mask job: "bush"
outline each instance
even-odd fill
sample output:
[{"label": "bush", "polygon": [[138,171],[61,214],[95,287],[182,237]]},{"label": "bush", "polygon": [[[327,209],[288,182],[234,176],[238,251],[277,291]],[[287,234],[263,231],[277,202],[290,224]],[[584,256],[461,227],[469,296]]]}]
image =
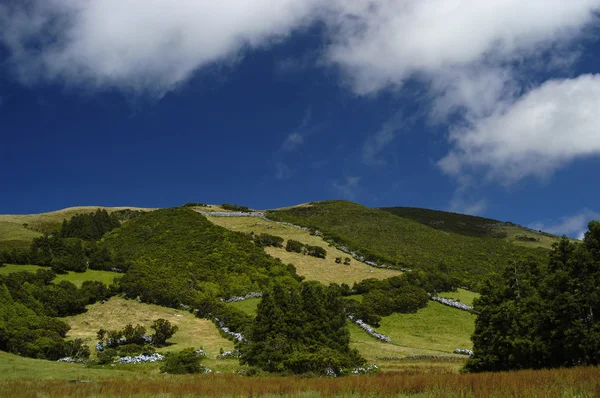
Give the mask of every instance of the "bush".
[{"label": "bush", "polygon": [[305,245],[298,241],[289,239],[286,244],[286,251],[291,252],[303,253],[304,246]]},{"label": "bush", "polygon": [[107,348],[97,353],[97,363],[101,365],[108,364],[113,362],[113,360],[117,355],[118,354],[116,350],[112,348]]},{"label": "bush", "polygon": [[265,247],[270,246],[280,248],[282,248],[284,239],[278,236],[268,234],[264,233],[259,234],[261,235],[253,235],[254,242],[260,246]]},{"label": "bush", "polygon": [[315,246],[305,245],[306,254],[310,256],[311,256],[319,258],[326,258],[326,254],[327,254],[326,250],[319,246]]},{"label": "bush", "polygon": [[184,374],[205,373],[207,369],[202,366],[201,362],[203,357],[197,353],[193,348],[189,348],[177,353],[168,355],[165,360],[163,365],[160,367],[160,371],[164,373],[177,374]]},{"label": "bush", "polygon": [[248,212],[251,210],[246,206],[240,206],[236,204],[232,204],[234,205],[224,203],[221,207],[226,210],[233,211],[244,212]]},{"label": "bush", "polygon": [[336,257],[335,262],[339,264],[343,263],[342,262],[342,257]]}]

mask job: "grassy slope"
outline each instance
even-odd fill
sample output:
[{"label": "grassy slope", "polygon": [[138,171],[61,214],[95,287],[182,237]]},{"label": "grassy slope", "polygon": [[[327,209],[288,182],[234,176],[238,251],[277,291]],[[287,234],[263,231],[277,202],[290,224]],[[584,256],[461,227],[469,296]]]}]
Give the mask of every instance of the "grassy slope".
[{"label": "grassy slope", "polygon": [[130,207],[113,207],[91,206],[82,206],[78,207],[73,207],[51,212],[36,214],[8,215],[0,215],[0,250],[9,249],[13,247],[24,248],[28,247],[33,238],[40,236],[42,232],[50,232],[59,227],[64,219],[68,219],[77,214],[94,212],[98,209],[105,209],[110,213],[115,211],[127,209],[148,211],[154,209]]},{"label": "grassy slope", "polygon": [[[84,281],[100,281],[107,285],[112,283],[114,278],[118,278],[123,276],[123,274],[109,271],[87,270],[86,272],[80,273],[72,272],[62,275],[57,275],[55,282],[59,282],[65,280],[72,282],[77,286],[81,286]],[[48,267],[44,267],[33,265],[17,265],[9,264],[3,267],[0,267],[0,275],[5,275],[14,272],[24,271],[35,272],[39,269],[49,269]]]},{"label": "grassy slope", "polygon": [[458,288],[456,292],[449,292],[439,293],[438,295],[442,297],[450,298],[461,302],[468,305],[473,305],[473,300],[478,297],[480,297],[478,293]]},{"label": "grassy slope", "polygon": [[442,262],[448,266],[452,274],[462,279],[465,283],[475,286],[482,280],[501,270],[510,259],[517,256],[533,255],[544,259],[547,252],[543,248],[533,249],[514,245],[502,239],[468,236],[436,229],[407,218],[402,218],[382,210],[368,208],[358,204],[344,201],[326,201],[307,206],[271,212],[267,214],[272,219],[289,222],[318,229],[329,237],[344,243],[351,248],[376,257],[388,263],[415,269],[436,265]]},{"label": "grassy slope", "polygon": [[149,304],[139,303],[133,300],[128,300],[118,297],[113,297],[104,304],[99,303],[88,306],[88,311],[84,314],[63,318],[71,327],[67,337],[72,338],[82,338],[92,348],[96,343],[95,337],[98,330],[102,328],[109,330],[121,329],[129,323],[134,325],[140,324],[146,327],[148,332],[151,332],[150,325],[156,319],[163,318],[178,326],[179,330],[169,341],[172,345],[159,349],[159,353],[178,351],[185,348],[198,348],[203,347],[207,354],[206,365],[216,370],[227,371],[239,368],[237,361],[229,360],[214,360],[222,348],[227,351],[233,349],[233,343],[220,335],[218,330],[211,321],[197,318],[188,312]]},{"label": "grassy slope", "polygon": [[[504,239],[514,244],[531,248],[535,248],[539,247],[550,249],[554,243],[558,241],[559,237],[546,233],[537,233],[523,228],[511,223],[506,223],[487,218],[442,211],[407,207],[393,207],[380,209],[403,218],[410,219],[439,230],[468,236],[477,237],[499,238]],[[536,241],[524,241],[515,239],[518,236],[526,236],[536,239]]]},{"label": "grassy slope", "polygon": [[335,263],[335,257],[347,257],[348,255],[327,244],[321,237],[310,235],[307,231],[254,217],[207,217],[211,222],[231,230],[245,233],[254,232],[255,234],[266,233],[279,236],[286,240],[293,239],[306,244],[323,247],[327,252],[327,259],[322,259],[295,253],[291,253],[282,248],[266,247],[265,251],[273,257],[279,258],[285,263],[295,264],[298,274],[303,276],[308,280],[316,280],[326,284],[334,282],[339,284],[343,283],[352,284],[368,278],[384,279],[400,273],[394,270],[376,269],[353,259],[349,266]]}]

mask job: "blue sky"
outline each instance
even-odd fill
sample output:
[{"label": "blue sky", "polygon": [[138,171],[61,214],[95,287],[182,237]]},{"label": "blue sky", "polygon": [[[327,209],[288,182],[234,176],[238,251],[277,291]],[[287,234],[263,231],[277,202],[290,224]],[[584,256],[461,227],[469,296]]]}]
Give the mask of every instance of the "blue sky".
[{"label": "blue sky", "polygon": [[513,0],[280,0],[167,1],[159,0],[29,0],[0,2],[0,177],[3,182],[0,213],[33,213],[80,205],[167,207],[190,201],[243,204],[256,208],[270,208],[323,199],[348,199],[370,206],[413,206],[477,214],[578,237],[590,219],[600,218],[600,185],[597,176],[600,165],[600,43],[598,39],[600,0],[532,0],[528,2]]}]

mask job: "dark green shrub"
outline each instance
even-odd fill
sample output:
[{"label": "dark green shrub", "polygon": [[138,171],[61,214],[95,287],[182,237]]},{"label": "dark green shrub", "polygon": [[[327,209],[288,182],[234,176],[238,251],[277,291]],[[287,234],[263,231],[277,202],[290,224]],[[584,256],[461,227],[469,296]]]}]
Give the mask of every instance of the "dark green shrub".
[{"label": "dark green shrub", "polygon": [[101,365],[112,363],[114,358],[118,355],[117,350],[116,350],[112,348],[105,348],[104,350],[97,353],[97,363]]},{"label": "dark green shrub", "polygon": [[286,244],[286,251],[291,252],[303,253],[304,246],[305,245],[298,241],[289,239]]},{"label": "dark green shrub", "polygon": [[164,373],[175,374],[186,374],[203,373],[207,370],[201,364],[203,357],[195,352],[194,348],[188,348],[177,353],[169,354],[160,368],[160,371]]},{"label": "dark green shrub", "polygon": [[307,255],[319,258],[326,258],[327,251],[323,248],[319,246],[317,246],[305,245],[305,250]]}]

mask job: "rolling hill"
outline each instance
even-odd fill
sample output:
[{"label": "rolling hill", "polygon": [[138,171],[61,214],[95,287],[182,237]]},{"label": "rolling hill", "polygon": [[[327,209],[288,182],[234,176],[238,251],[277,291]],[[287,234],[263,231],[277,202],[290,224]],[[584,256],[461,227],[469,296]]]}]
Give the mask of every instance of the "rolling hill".
[{"label": "rolling hill", "polygon": [[[477,288],[478,283],[502,270],[511,258],[533,256],[541,259],[547,255],[547,249],[543,247],[527,247],[511,243],[503,236],[495,237],[483,232],[488,221],[471,222],[465,227],[456,221],[465,219],[445,214],[444,230],[424,224],[425,216],[419,216],[420,221],[396,215],[394,211],[369,208],[355,203],[344,201],[321,201],[302,206],[266,212],[267,217],[275,221],[287,222],[320,231],[326,239],[339,245],[343,245],[376,262],[382,262],[394,267],[425,271],[440,266],[467,286]],[[465,230],[469,233],[456,233],[457,230]]]}]

